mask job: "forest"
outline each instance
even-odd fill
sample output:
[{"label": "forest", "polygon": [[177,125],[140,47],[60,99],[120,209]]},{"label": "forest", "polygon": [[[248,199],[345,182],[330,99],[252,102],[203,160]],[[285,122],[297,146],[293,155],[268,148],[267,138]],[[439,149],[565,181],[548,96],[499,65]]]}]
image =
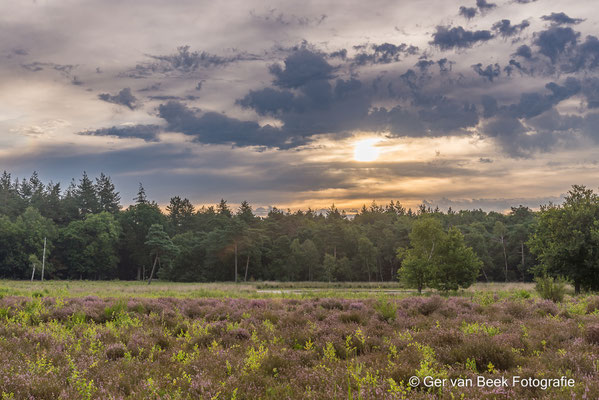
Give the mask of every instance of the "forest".
[{"label": "forest", "polygon": [[[288,281],[396,281],[399,269],[415,261],[417,234],[415,227],[419,226],[425,237],[433,228],[472,250],[476,258],[473,279],[481,281],[530,281],[539,273],[571,278],[577,289],[595,289],[592,277],[599,252],[597,222],[599,202],[593,191],[582,186],[573,186],[563,205],[544,205],[538,213],[524,206],[513,207],[506,214],[479,210],[442,211],[422,205],[417,210],[405,209],[397,200],[381,206],[374,202],[350,218],[333,205],[324,213],[310,210],[292,212],[274,208],[264,217],[257,217],[246,201],[233,210],[224,199],[214,206],[196,208],[189,199],[174,196],[164,209],[148,198],[141,183],[133,204],[123,209],[119,192],[106,174],[91,178],[85,173],[64,190],[59,183],[43,183],[35,171],[29,179],[17,179],[5,170],[0,179],[0,277],[7,279],[31,279],[34,265],[39,272],[46,238],[45,279],[133,280],[148,279],[154,266],[154,277],[165,280],[194,282],[267,280]],[[567,229],[571,229],[575,222],[584,226],[579,238],[570,244]]]}]

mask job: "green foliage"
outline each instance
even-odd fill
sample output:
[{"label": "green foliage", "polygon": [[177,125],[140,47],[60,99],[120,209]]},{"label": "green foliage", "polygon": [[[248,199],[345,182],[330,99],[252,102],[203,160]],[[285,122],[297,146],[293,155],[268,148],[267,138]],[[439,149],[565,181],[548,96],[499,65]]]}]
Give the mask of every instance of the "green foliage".
[{"label": "green foliage", "polygon": [[420,293],[424,287],[432,287],[444,291],[455,290],[461,287],[467,287],[474,283],[478,275],[482,263],[471,248],[466,246],[463,236],[459,230],[452,226],[447,233],[443,229],[441,223],[436,217],[422,217],[414,223],[410,238],[411,248],[407,250],[400,248],[397,252],[398,258],[402,259],[402,266],[398,273],[399,279],[407,285],[416,288]]},{"label": "green foliage", "polygon": [[542,298],[554,301],[555,302],[559,302],[563,301],[564,296],[566,292],[567,286],[567,281],[562,277],[555,278],[546,276],[544,277],[537,277],[535,280],[536,283],[535,288],[536,290]]},{"label": "green foliage", "polygon": [[395,321],[397,314],[397,304],[393,302],[387,301],[379,300],[375,303],[374,308],[378,313],[381,318],[386,321]]},{"label": "green foliage", "polygon": [[552,205],[542,207],[538,217],[537,227],[529,243],[532,252],[537,255],[540,263],[536,271],[536,276],[562,276],[569,279],[573,282],[577,293],[582,289],[599,290],[599,277],[596,267],[599,263],[599,197],[591,189],[587,189],[583,186],[574,185],[566,197],[564,204],[560,206]]}]

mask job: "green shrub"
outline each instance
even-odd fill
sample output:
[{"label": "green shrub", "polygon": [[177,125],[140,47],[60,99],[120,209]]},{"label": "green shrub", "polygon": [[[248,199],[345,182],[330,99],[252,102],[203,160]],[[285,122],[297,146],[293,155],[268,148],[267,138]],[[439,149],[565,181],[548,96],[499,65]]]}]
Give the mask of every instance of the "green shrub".
[{"label": "green shrub", "polygon": [[542,298],[554,301],[555,302],[559,302],[563,301],[564,296],[566,292],[566,288],[567,282],[564,278],[543,277],[539,277],[535,279],[536,284],[535,288],[536,290]]},{"label": "green shrub", "polygon": [[382,320],[389,321],[393,321],[396,319],[397,311],[397,304],[392,302],[379,300],[375,303],[374,308],[377,312]]}]

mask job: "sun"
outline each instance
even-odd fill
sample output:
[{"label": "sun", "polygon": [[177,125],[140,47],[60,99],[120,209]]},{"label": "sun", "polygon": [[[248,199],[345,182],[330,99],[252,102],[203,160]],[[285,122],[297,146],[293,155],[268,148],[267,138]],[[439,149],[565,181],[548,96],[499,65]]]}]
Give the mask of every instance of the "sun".
[{"label": "sun", "polygon": [[380,149],[374,146],[382,140],[378,138],[370,138],[368,139],[360,140],[354,144],[354,160],[361,162],[369,162],[374,161],[378,159],[380,155]]}]

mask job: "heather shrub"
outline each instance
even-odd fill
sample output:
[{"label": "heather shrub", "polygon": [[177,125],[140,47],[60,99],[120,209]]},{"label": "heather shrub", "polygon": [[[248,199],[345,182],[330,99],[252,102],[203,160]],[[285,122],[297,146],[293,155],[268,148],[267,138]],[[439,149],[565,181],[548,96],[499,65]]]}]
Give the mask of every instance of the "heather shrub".
[{"label": "heather shrub", "polygon": [[421,314],[426,316],[431,314],[435,311],[439,309],[443,303],[443,299],[440,296],[436,295],[432,296],[425,300],[419,305],[418,310]]},{"label": "heather shrub", "polygon": [[471,335],[461,343],[451,348],[440,353],[441,361],[446,364],[462,363],[465,364],[470,358],[475,360],[478,371],[486,371],[489,363],[492,363],[497,370],[507,370],[515,366],[515,356],[510,347],[506,346],[502,346],[499,342],[488,336],[483,334]]},{"label": "heather shrub", "polygon": [[104,310],[104,319],[107,320],[112,320],[118,315],[124,312],[126,312],[127,308],[127,307],[126,303],[122,300],[118,300],[118,301],[111,305],[105,307]]},{"label": "heather shrub", "polygon": [[529,305],[525,303],[517,301],[506,301],[504,304],[505,310],[509,315],[515,318],[520,319],[525,318],[528,314],[528,309]]},{"label": "heather shrub", "polygon": [[386,321],[395,321],[397,314],[397,304],[387,301],[379,300],[374,304],[374,308],[377,312],[380,319]]},{"label": "heather shrub", "polygon": [[543,277],[539,277],[535,279],[536,284],[535,289],[543,299],[551,300],[555,302],[559,302],[563,301],[564,296],[566,292],[567,281],[563,278]]},{"label": "heather shrub", "polygon": [[588,342],[594,344],[599,344],[599,324],[595,323],[595,324],[588,325],[585,330],[585,337]]},{"label": "heather shrub", "polygon": [[106,349],[106,355],[108,359],[112,360],[116,360],[120,358],[124,357],[126,350],[125,346],[121,343],[116,343],[109,345]]},{"label": "heather shrub", "polygon": [[260,368],[265,374],[269,375],[276,376],[282,371],[290,368],[291,361],[286,358],[280,355],[269,353],[262,361]]},{"label": "heather shrub", "polygon": [[327,310],[342,310],[344,309],[343,305],[341,301],[337,299],[325,299],[320,302],[321,307],[322,307]]},{"label": "heather shrub", "polygon": [[595,311],[599,310],[599,296],[595,295],[594,296],[590,296],[586,299],[587,303],[586,312],[590,314],[595,312]]},{"label": "heather shrub", "polygon": [[352,311],[339,314],[339,319],[344,323],[352,323],[361,324],[363,320],[362,316],[359,311],[352,310]]},{"label": "heather shrub", "polygon": [[541,300],[543,301],[538,301],[536,304],[537,313],[542,316],[550,315],[553,316],[558,315],[559,311],[559,309],[555,303],[553,301],[549,300]]}]

